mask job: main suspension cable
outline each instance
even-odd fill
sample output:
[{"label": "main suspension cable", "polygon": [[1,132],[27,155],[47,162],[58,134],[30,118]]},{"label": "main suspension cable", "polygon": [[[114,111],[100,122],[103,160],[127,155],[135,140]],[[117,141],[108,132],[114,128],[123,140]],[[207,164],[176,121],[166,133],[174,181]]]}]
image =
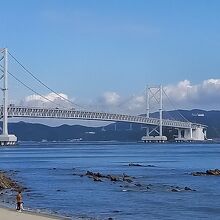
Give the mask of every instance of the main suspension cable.
[{"label": "main suspension cable", "polygon": [[49,87],[43,82],[39,79],[29,70],[17,59],[9,52],[8,52],[9,54],[21,67],[39,83],[45,87],[50,91],[57,95],[58,96],[62,99],[72,104],[73,105],[83,109],[86,109],[83,106],[79,105],[64,97],[58,93],[54,90]]},{"label": "main suspension cable", "polygon": [[[164,89],[163,92],[172,106],[173,106],[174,109],[176,109],[176,107],[170,98],[166,93]],[[187,122],[189,122],[189,120],[180,113],[178,109],[177,108],[177,113]]]},{"label": "main suspension cable", "polygon": [[[59,106],[65,108],[64,106],[51,100],[44,96],[39,93],[24,83],[13,74],[12,73],[8,71],[8,74],[12,76],[14,79],[20,83],[25,87],[34,93],[38,95],[42,98],[56,105],[57,106]],[[3,68],[3,67],[1,64],[0,66]]]},{"label": "main suspension cable", "polygon": [[14,75],[10,72],[8,72],[14,79],[20,83],[25,87],[41,97],[42,98],[56,105],[57,106],[59,106],[65,108],[64,106],[60,104],[53,101],[37,92],[27,85],[20,80]]}]

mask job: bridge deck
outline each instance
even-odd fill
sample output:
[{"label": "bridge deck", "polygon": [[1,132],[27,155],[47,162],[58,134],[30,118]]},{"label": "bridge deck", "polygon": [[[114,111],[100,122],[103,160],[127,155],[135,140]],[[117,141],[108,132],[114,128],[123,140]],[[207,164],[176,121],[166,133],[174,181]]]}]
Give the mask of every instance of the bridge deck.
[{"label": "bridge deck", "polygon": [[[155,118],[148,118],[141,116],[135,116],[123,114],[117,114],[101,112],[84,111],[80,110],[70,109],[46,108],[30,107],[25,107],[9,106],[8,109],[8,116],[11,117],[17,117],[40,118],[46,118],[69,119],[75,119],[88,120],[111,121],[137,123],[151,125],[158,125],[159,127],[159,119]],[[184,128],[182,129],[191,128],[195,129],[196,127],[200,126],[205,127],[202,125],[198,124],[194,124],[190,122],[186,122],[164,119],[162,121],[162,125],[167,127]],[[0,115],[3,115],[3,108],[1,108],[0,113]]]}]

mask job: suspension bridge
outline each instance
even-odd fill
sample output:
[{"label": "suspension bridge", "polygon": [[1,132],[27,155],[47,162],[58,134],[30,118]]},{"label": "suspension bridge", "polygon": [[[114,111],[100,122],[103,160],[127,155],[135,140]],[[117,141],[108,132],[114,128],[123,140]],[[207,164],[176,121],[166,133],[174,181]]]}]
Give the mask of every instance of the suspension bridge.
[{"label": "suspension bridge", "polygon": [[[3,120],[3,126],[2,133],[0,136],[0,145],[12,145],[16,144],[17,140],[16,134],[8,134],[8,118],[16,117],[29,118],[44,118],[67,119],[95,120],[102,121],[122,122],[135,123],[142,124],[147,126],[146,132],[146,136],[142,136],[142,140],[146,142],[163,142],[167,140],[167,136],[163,136],[163,127],[167,127],[176,128],[178,132],[178,136],[174,139],[177,141],[201,141],[205,140],[206,136],[206,131],[207,127],[205,125],[193,123],[188,121],[173,120],[167,119],[163,119],[163,90],[162,86],[156,87],[156,92],[157,93],[153,94],[150,87],[148,88],[146,94],[147,100],[147,112],[146,116],[140,116],[124,114],[111,113],[101,112],[82,110],[78,110],[74,108],[49,108],[37,107],[17,106],[8,104],[8,74],[18,81],[33,92],[39,95],[44,99],[48,99],[35,91],[30,87],[26,85],[14,75],[8,71],[8,54],[28,72],[32,77],[51,91],[59,96],[66,101],[70,102],[76,106],[73,102],[60,95],[50,88],[37,78],[18,61],[13,55],[8,52],[7,48],[2,48],[4,49],[0,49],[0,54],[3,56],[0,59],[1,64],[0,65],[2,75],[0,78],[3,82],[3,88],[2,86],[3,96],[3,104],[0,108],[0,116]],[[154,118],[150,117],[150,96],[156,97],[154,96],[159,93],[159,118]],[[155,126],[155,128],[150,130],[151,126]],[[153,136],[153,132],[155,132],[158,134]]]}]

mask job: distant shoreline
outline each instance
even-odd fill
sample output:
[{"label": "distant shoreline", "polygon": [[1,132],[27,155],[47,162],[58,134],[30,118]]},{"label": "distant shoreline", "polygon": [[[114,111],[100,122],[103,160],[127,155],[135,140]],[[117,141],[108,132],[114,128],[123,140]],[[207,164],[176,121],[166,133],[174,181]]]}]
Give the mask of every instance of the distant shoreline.
[{"label": "distant shoreline", "polygon": [[102,145],[100,144],[107,145],[111,145],[118,144],[122,145],[135,144],[143,144],[147,145],[154,144],[219,144],[220,142],[219,138],[218,140],[213,139],[215,140],[194,141],[190,141],[192,142],[187,141],[183,142],[169,141],[167,141],[163,143],[157,143],[153,142],[145,143],[142,141],[119,141],[115,140],[109,141],[73,141],[75,142],[71,141],[20,141],[19,140],[18,145],[24,145],[22,146],[29,145],[39,145],[39,144],[43,146],[44,145],[57,145],[62,144],[71,145],[85,145],[89,144],[93,145],[95,144]]}]

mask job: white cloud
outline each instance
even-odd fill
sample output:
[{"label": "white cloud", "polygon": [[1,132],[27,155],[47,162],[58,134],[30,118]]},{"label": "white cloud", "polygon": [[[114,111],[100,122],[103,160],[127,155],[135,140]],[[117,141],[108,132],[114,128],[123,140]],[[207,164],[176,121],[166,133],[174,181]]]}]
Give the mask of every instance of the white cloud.
[{"label": "white cloud", "polygon": [[114,106],[118,104],[120,100],[120,95],[119,95],[115,92],[105,92],[102,97],[103,100],[105,104],[110,105],[114,105]]},{"label": "white cloud", "polygon": [[[21,105],[28,106],[48,107],[59,107],[57,106],[64,107],[70,107],[71,102],[70,104],[66,99],[70,100],[69,99],[67,95],[63,93],[59,93],[58,95],[54,93],[50,93],[48,94],[43,96],[37,95],[36,94],[30,95],[24,98],[20,103]],[[46,98],[43,98],[44,97]]]},{"label": "white cloud", "polygon": [[[207,110],[216,109],[214,110],[220,109],[220,79],[207,79],[198,84],[194,84],[188,80],[184,80],[174,84],[164,86],[164,90],[169,98],[164,95],[163,101],[165,110],[180,109],[188,109],[199,108]],[[145,94],[137,95],[133,95],[129,97],[124,97],[114,91],[109,91],[104,93],[96,99],[91,101],[86,104],[83,104],[87,110],[112,112],[113,113],[117,113],[138,114],[146,112],[146,107]],[[30,95],[25,98],[20,104],[26,106],[53,107],[57,107],[57,105],[50,102],[37,95]],[[62,106],[70,108],[72,106],[54,93],[50,93],[45,96],[46,98]],[[160,105],[151,104],[152,111],[157,111]],[[66,99],[68,99],[68,95],[61,93],[58,95],[60,95]],[[70,99],[74,102],[76,100]]]},{"label": "white cloud", "polygon": [[144,96],[138,95],[139,96],[134,95],[129,97],[123,97],[116,92],[112,91],[109,91],[104,93],[99,97],[97,99],[90,102],[90,106],[94,111],[94,109],[97,111],[105,111],[115,113],[131,113],[131,114],[139,112],[137,113],[139,113],[143,112],[144,100]]},{"label": "white cloud", "polygon": [[[183,109],[193,109],[198,108],[206,110],[220,110],[220,79],[212,79],[212,78],[203,81],[197,84],[194,84],[188,80],[184,80],[174,84],[164,86],[164,90],[166,94],[163,96],[164,110]],[[99,100],[99,104],[102,110],[106,110],[106,109],[110,112],[116,112],[132,114],[138,114],[146,112],[146,100],[144,94],[140,95],[134,95],[130,97],[123,97],[115,92],[108,92],[103,95]],[[152,112],[158,111],[159,104],[155,104],[156,102],[154,99],[154,103],[151,103],[151,108]]]},{"label": "white cloud", "polygon": [[[49,93],[49,94],[44,96],[45,98],[42,97],[42,96],[34,94],[34,95],[27,96],[25,99],[26,102],[35,101],[49,102],[52,101],[52,102],[58,100],[66,101],[64,100],[69,98],[68,97],[66,94],[61,93],[58,95],[54,93]],[[61,98],[62,97],[64,98]]]},{"label": "white cloud", "polygon": [[192,84],[189,80],[185,80],[180,82],[176,85],[169,85],[164,87],[165,91],[169,98],[178,104],[179,108],[183,108],[181,109],[188,108],[193,108],[214,109],[218,109],[220,108],[220,104],[218,100],[220,99],[220,79],[209,79],[197,84]]},{"label": "white cloud", "polygon": [[114,108],[118,106],[118,105],[121,101],[121,99],[120,95],[115,92],[111,92],[109,91],[107,92],[106,92],[97,99],[96,101],[92,102],[92,104],[96,104],[95,105],[100,107],[104,109],[110,108]]},{"label": "white cloud", "polygon": [[143,113],[143,108],[145,104],[145,99],[144,95],[140,96],[141,95],[137,96],[134,95],[129,101],[128,104],[128,108],[129,112],[131,112],[142,111]]}]

